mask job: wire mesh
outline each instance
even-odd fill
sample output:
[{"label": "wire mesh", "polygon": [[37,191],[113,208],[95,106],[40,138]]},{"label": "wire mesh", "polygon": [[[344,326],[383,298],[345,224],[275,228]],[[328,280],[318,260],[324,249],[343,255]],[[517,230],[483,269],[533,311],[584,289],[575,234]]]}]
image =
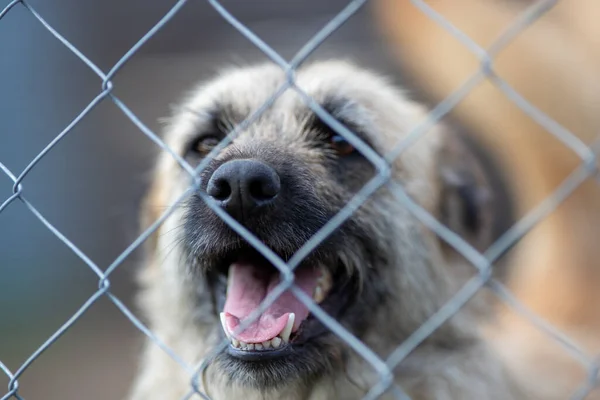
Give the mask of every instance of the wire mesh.
[{"label": "wire mesh", "polygon": [[[596,164],[595,150],[528,102],[504,80],[495,74],[493,64],[495,55],[512,40],[554,6],[555,0],[533,2],[487,49],[482,48],[423,1],[411,1],[417,8],[455,37],[480,60],[480,68],[457,89],[430,111],[425,121],[416,127],[387,154],[380,156],[358,136],[338,121],[295,84],[295,70],[334,32],[365,4],[368,0],[353,0],[311,38],[288,62],[234,16],[218,0],[208,0],[209,4],[233,27],[286,73],[286,82],[274,92],[270,99],[239,125],[195,168],[170,148],[129,109],[113,92],[112,80],[133,56],[186,5],[187,0],[179,0],[108,72],[104,72],[56,30],[26,0],[13,0],[0,13],[0,21],[15,7],[22,7],[100,78],[98,95],[19,173],[11,171],[0,162],[0,170],[13,181],[13,194],[0,204],[0,213],[16,201],[21,201],[38,220],[88,266],[99,278],[97,291],[13,373],[0,361],[0,369],[10,380],[7,393],[0,400],[23,399],[19,393],[19,379],[35,361],[87,311],[100,297],[106,297],[145,335],[181,366],[190,378],[190,392],[185,398],[201,397],[208,399],[200,382],[202,373],[212,358],[230,344],[226,338],[198,365],[188,365],[147,327],[111,291],[110,275],[145,241],[198,186],[200,173],[221,150],[271,106],[286,90],[293,90],[328,125],[345,138],[375,166],[377,173],[352,199],[286,262],[222,209],[208,196],[199,191],[207,205],[232,228],[268,259],[281,273],[283,280],[238,329],[243,330],[276,300],[284,291],[289,290],[332,332],[339,337],[370,364],[379,377],[379,382],[369,390],[365,399],[376,399],[388,390],[401,400],[411,398],[394,383],[393,370],[420,344],[466,304],[485,285],[511,307],[564,347],[589,370],[588,378],[573,397],[582,400],[598,382],[598,360],[591,360],[580,347],[557,329],[528,310],[499,282],[492,277],[493,263],[563,201],[585,180],[595,174]],[[581,167],[575,171],[545,200],[519,221],[482,254],[411,199],[402,186],[391,178],[390,164],[424,135],[436,123],[446,115],[484,79],[489,79],[514,103],[566,146],[572,149],[582,159]],[[380,187],[387,187],[412,214],[469,261],[479,273],[464,285],[448,302],[384,359],[325,312],[294,283],[294,268],[353,214]],[[163,151],[168,152],[196,182],[104,270],[92,261],[35,208],[26,198],[27,176],[66,135],[99,104],[111,100],[139,129],[143,134]]]}]

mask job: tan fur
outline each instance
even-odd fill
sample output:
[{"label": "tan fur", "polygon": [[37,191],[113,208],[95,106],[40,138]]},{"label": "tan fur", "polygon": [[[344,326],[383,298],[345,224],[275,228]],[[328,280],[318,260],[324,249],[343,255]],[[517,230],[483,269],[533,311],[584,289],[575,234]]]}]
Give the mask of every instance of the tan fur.
[{"label": "tan fur", "polygon": [[[475,274],[474,268],[455,255],[451,256],[434,235],[415,220],[386,188],[377,192],[377,203],[368,202],[355,213],[356,222],[374,229],[380,243],[389,243],[391,268],[382,270],[384,284],[389,285],[393,301],[373,310],[372,323],[360,339],[384,359],[411,333],[418,328],[454,294],[466,280]],[[479,399],[500,400],[528,398],[514,383],[495,353],[481,338],[473,311],[475,305],[485,306],[486,301],[476,297],[467,308],[445,324],[416,350],[395,370],[397,383],[415,400],[440,400]],[[152,332],[189,365],[195,368],[199,363],[222,338],[221,327],[212,309],[209,294],[198,285],[189,288],[193,278],[185,268],[178,236],[184,216],[180,205],[147,243],[147,260],[140,279],[143,288],[140,303]],[[320,62],[300,69],[296,77],[298,86],[319,102],[331,94],[347,97],[358,103],[371,130],[367,132],[374,148],[387,152],[415,126],[424,120],[426,110],[409,101],[382,78],[342,61]],[[284,73],[276,66],[262,65],[254,67],[226,70],[217,78],[192,90],[167,126],[164,141],[178,154],[183,155],[186,143],[202,128],[202,114],[215,98],[245,115],[260,107],[285,79]],[[213,400],[328,399],[359,399],[379,380],[372,368],[355,352],[335,341],[329,355],[338,367],[310,387],[294,381],[276,390],[262,391],[228,382],[222,372],[209,365],[198,384]],[[436,216],[442,197],[439,170],[442,151],[453,136],[437,125],[400,156],[392,165],[392,175],[416,202]],[[303,144],[303,131],[295,116],[303,106],[298,95],[289,90],[273,105],[268,118],[259,120],[233,141],[238,146],[273,140],[307,162],[315,173],[324,178],[314,182],[316,192],[334,197],[336,188],[325,176],[322,158]],[[149,339],[141,362],[140,373],[131,395],[132,400],[173,400],[181,398],[191,390],[191,376]],[[179,198],[190,184],[188,176],[166,152],[160,156],[151,190],[144,209],[143,222],[146,227],[160,216],[159,211]],[[453,163],[461,163],[460,157],[451,157]]]},{"label": "tan fur", "polygon": [[[554,325],[574,341],[593,359],[600,351],[600,301],[598,287],[600,283],[598,232],[600,225],[600,185],[588,179],[554,212],[533,229],[519,244],[511,270],[510,288],[528,308]],[[600,26],[594,18],[600,14],[600,3],[593,0],[557,1],[551,9],[510,41],[494,58],[493,70],[526,99],[588,144],[598,137],[600,122],[600,45]],[[582,162],[575,154],[534,121],[489,81],[483,81],[453,110],[453,114],[497,154],[510,179],[522,216],[545,198]],[[408,77],[433,103],[444,99],[479,68],[478,60],[461,42],[406,0],[378,0],[374,3],[376,25],[381,26]],[[586,378],[587,370],[567,350],[514,311],[506,308],[502,322],[489,328],[489,336],[522,381],[537,390],[537,399],[568,399]],[[431,1],[425,2],[484,49],[517,19],[518,14],[534,3],[526,1],[476,0]],[[597,392],[589,398],[600,398]]]}]

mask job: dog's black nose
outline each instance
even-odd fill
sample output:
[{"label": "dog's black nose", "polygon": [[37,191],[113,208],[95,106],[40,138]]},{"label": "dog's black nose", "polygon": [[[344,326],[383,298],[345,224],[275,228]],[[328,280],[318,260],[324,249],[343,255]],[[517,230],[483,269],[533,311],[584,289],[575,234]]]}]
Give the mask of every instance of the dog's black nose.
[{"label": "dog's black nose", "polygon": [[279,193],[281,188],[280,177],[272,167],[260,161],[246,159],[229,161],[223,164],[214,172],[207,185],[207,194],[219,202],[228,212],[231,216],[239,220],[245,218],[253,211],[261,206],[267,205],[273,201]]}]

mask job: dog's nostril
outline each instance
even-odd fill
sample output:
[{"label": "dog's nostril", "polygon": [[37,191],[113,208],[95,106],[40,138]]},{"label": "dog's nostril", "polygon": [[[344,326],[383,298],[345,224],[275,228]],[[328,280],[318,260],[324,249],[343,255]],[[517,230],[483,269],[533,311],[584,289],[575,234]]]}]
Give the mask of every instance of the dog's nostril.
[{"label": "dog's nostril", "polygon": [[212,197],[216,200],[222,201],[226,200],[230,197],[232,192],[230,184],[226,180],[222,179],[218,179],[216,180],[211,180],[207,188],[207,194]]},{"label": "dog's nostril", "polygon": [[278,194],[280,190],[280,186],[279,179],[275,179],[272,177],[267,177],[267,179],[263,179],[263,176],[250,182],[248,189],[250,194],[255,200],[260,201],[267,201],[272,199]]}]

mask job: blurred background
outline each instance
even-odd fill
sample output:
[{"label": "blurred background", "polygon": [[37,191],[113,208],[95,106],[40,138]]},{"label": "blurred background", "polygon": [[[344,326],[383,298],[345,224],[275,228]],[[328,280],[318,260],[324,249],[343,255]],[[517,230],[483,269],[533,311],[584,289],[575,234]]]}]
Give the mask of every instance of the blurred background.
[{"label": "blurred background", "polygon": [[[148,180],[148,172],[158,148],[110,101],[104,101],[83,119],[23,180],[24,195],[48,220],[103,270],[136,238],[138,204]],[[21,5],[15,6],[0,21],[0,161],[17,176],[40,151],[70,123],[101,90],[101,80]],[[79,309],[98,288],[98,277],[17,200],[0,214],[0,358],[13,372]],[[191,1],[129,61],[114,79],[114,92],[153,132],[160,133],[159,118],[169,115],[169,104],[178,100],[190,85],[209,76],[222,65],[267,61],[266,57],[204,2]],[[91,400],[122,399],[131,381],[142,336],[111,302],[101,297],[72,328],[36,360],[19,379],[21,396],[29,400]],[[29,2],[44,19],[106,73],[176,2],[172,1],[122,0],[33,0]],[[344,0],[265,1],[255,2],[224,0],[222,4],[284,57],[289,58],[348,3]],[[369,21],[369,9],[364,7],[316,51],[312,57],[344,56],[384,71],[394,71],[381,41]],[[136,267],[137,252],[127,259],[111,277],[112,291],[134,311],[132,277]],[[0,172],[0,203],[12,194],[12,182]],[[0,398],[9,380],[0,373]],[[10,1],[0,0],[0,10]]]}]

